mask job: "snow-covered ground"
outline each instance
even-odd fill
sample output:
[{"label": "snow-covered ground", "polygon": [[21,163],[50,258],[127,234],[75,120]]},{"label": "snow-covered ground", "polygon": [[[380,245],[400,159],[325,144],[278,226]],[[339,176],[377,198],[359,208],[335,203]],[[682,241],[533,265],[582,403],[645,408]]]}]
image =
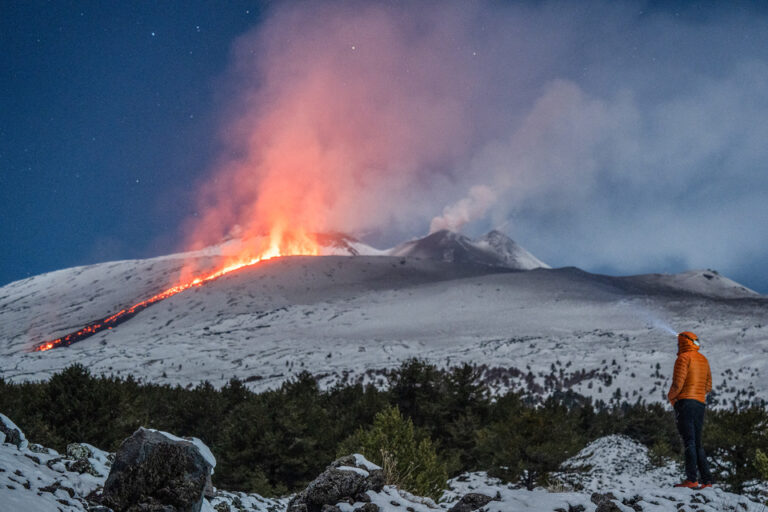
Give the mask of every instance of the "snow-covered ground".
[{"label": "snow-covered ground", "polygon": [[[480,493],[495,499],[483,508],[486,512],[541,512],[563,510],[596,511],[599,499],[609,499],[622,511],[668,512],[681,509],[708,512],[730,510],[762,512],[765,506],[744,496],[734,495],[716,487],[699,491],[672,488],[682,471],[673,464],[660,468],[651,468],[645,447],[625,437],[612,436],[596,440],[562,466],[562,472],[554,476],[563,484],[528,491],[517,486],[503,483],[482,473],[463,474],[449,482],[449,487],[437,504],[387,485],[381,492],[369,491],[368,496],[381,512],[409,510],[413,512],[432,512],[449,509],[469,492]],[[66,456],[41,446],[27,443],[12,444],[2,439],[0,443],[0,510],[29,512],[88,511],[87,495],[103,487],[114,456],[87,444],[71,445]],[[218,490],[213,498],[204,501],[203,511],[234,510],[260,512],[283,512],[287,507],[290,497],[275,499],[239,492]],[[352,511],[363,504],[338,503],[342,511]],[[16,428],[6,417],[0,417],[5,424]],[[370,464],[363,460],[361,465]]]},{"label": "snow-covered ground", "polygon": [[383,383],[382,370],[398,366],[406,358],[419,357],[445,367],[468,363],[486,366],[497,390],[523,385],[530,372],[537,391],[545,394],[562,387],[607,401],[619,392],[623,400],[664,400],[676,353],[675,331],[692,330],[702,338],[702,351],[711,362],[718,397],[768,397],[768,299],[708,270],[682,274],[613,277],[590,274],[574,268],[515,271],[500,266],[408,256],[372,256],[362,243],[341,238],[326,251],[359,256],[291,257],[269,260],[161,301],[119,326],[69,346],[40,353],[29,352],[38,343],[69,333],[176,284],[179,274],[190,262],[202,267],[210,266],[222,249],[143,260],[120,261],[58,271],[15,282],[0,288],[0,377],[16,381],[45,378],[78,361],[97,374],[134,375],[154,382],[187,385],[207,380],[218,386],[237,376],[255,391],[276,386],[303,370],[322,376],[324,385],[348,378]]}]

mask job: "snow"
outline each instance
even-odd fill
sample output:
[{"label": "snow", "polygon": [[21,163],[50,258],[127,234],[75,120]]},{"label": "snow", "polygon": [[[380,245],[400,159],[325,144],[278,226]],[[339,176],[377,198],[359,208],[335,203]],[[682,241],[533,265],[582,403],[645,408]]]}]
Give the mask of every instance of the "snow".
[{"label": "snow", "polygon": [[379,470],[383,468],[373,463],[368,460],[361,454],[356,453],[352,455],[355,459],[355,464],[360,467],[362,467],[370,471]]},{"label": "snow", "polygon": [[211,474],[214,474],[214,469],[216,466],[216,459],[207,445],[197,437],[188,437],[182,438],[166,432],[154,429],[145,429],[162,435],[173,441],[192,443],[206,462],[211,466]]},{"label": "snow", "polygon": [[49,448],[42,451],[32,451],[29,446],[18,449],[9,443],[1,443],[0,448],[0,510],[17,511],[74,511],[87,510],[82,498],[103,484],[107,476],[106,459],[99,460],[105,452],[95,449],[96,457],[87,459],[102,476],[97,477],[87,473],[81,474],[68,471],[65,462],[72,462]]},{"label": "snow", "polygon": [[363,469],[355,467],[349,466],[340,466],[336,468],[341,471],[350,471],[361,475],[365,477],[367,477],[371,474],[369,472]]},{"label": "snow", "polygon": [[[561,473],[554,475],[567,485],[568,478],[582,490],[538,489],[528,491],[511,484],[506,484],[481,472],[464,474],[449,481],[449,488],[437,504],[429,498],[419,497],[392,486],[385,486],[381,492],[367,492],[371,502],[379,506],[382,512],[409,510],[413,512],[431,512],[448,509],[468,492],[479,492],[494,499],[482,509],[488,512],[506,512],[512,510],[523,512],[538,512],[582,506],[586,512],[596,511],[592,492],[613,494],[611,500],[619,510],[635,510],[631,505],[640,506],[644,512],[660,512],[685,508],[708,512],[721,511],[726,503],[734,510],[756,512],[764,510],[764,506],[745,497],[728,493],[717,487],[700,491],[673,488],[674,472],[681,475],[681,470],[672,466],[656,474],[648,466],[647,449],[627,437],[611,436],[596,440],[563,464]],[[67,471],[66,466],[72,459],[62,458],[56,451],[31,445],[20,450],[8,443],[1,443],[0,452],[0,509],[26,511],[85,511],[89,507],[84,497],[105,483],[107,472],[98,477]],[[204,500],[201,510],[211,512],[219,505],[226,504],[231,508],[259,512],[280,512],[286,509],[291,496],[274,499],[240,492],[219,490],[214,498]],[[88,459],[90,463],[108,465],[108,454],[95,447],[81,443],[89,448],[94,456]],[[355,455],[356,464],[372,470],[379,468],[359,455]],[[339,510],[351,512],[364,503],[338,503]],[[338,469],[367,473],[359,468],[348,466]],[[156,431],[174,440],[184,439],[168,433]]]},{"label": "snow", "polygon": [[638,277],[649,284],[654,284],[676,290],[724,298],[759,298],[760,294],[724,276],[713,270],[693,270],[677,274],[652,274]]},{"label": "snow", "polygon": [[579,486],[586,490],[596,492],[606,488],[623,492],[630,492],[638,488],[650,488],[657,486],[671,487],[682,479],[683,471],[676,463],[670,461],[660,467],[655,467],[651,464],[646,447],[626,436],[612,435],[595,440],[561,466],[562,472],[551,475],[554,479],[573,485],[577,482]]},{"label": "snow", "polygon": [[[19,448],[22,449],[27,448],[28,442],[22,431],[11,419],[4,415],[0,413],[0,423],[4,424],[8,430],[14,430],[18,431],[20,439]],[[6,443],[6,435],[2,432],[0,432],[0,443]]]},{"label": "snow", "polygon": [[[530,371],[543,396],[558,389],[544,386],[553,369],[559,387],[607,401],[621,388],[623,400],[665,401],[676,353],[676,337],[654,326],[668,323],[674,331],[693,330],[703,339],[702,351],[711,361],[716,391],[720,399],[768,396],[768,300],[721,276],[709,279],[701,275],[694,288],[688,277],[659,275],[620,277],[593,275],[574,268],[513,271],[504,268],[397,256],[362,256],[288,257],[267,261],[159,302],[123,324],[68,347],[41,353],[28,352],[35,344],[68,333],[169,287],[187,265],[211,266],[215,253],[231,251],[235,240],[207,251],[78,267],[29,278],[0,288],[0,378],[16,381],[44,379],[74,363],[82,363],[95,374],[132,375],[151,382],[185,386],[206,380],[219,387],[235,376],[255,391],[274,388],[303,371],[325,375],[320,384],[327,387],[346,379],[383,384],[382,371],[399,366],[403,360],[416,356],[444,368],[465,363],[487,365],[494,393],[527,386],[524,378]],[[337,238],[335,243],[361,248],[358,242]]]}]

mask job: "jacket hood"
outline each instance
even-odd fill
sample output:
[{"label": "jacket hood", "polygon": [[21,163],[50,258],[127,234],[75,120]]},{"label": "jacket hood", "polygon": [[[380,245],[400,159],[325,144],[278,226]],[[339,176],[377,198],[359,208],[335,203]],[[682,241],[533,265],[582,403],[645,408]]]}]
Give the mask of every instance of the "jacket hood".
[{"label": "jacket hood", "polygon": [[685,331],[678,334],[678,354],[691,351],[698,351],[700,347],[697,336],[691,332]]}]

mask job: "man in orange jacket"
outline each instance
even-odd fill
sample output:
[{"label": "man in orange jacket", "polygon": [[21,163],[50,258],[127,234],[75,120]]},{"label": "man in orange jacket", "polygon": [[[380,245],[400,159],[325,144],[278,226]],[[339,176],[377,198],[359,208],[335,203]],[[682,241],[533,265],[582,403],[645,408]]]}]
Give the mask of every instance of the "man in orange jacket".
[{"label": "man in orange jacket", "polygon": [[[708,361],[699,351],[700,346],[698,337],[694,333],[688,331],[678,334],[678,353],[674,368],[673,381],[667,396],[675,411],[678,430],[683,440],[685,458],[686,480],[674,487],[702,488],[711,487],[712,479],[708,466],[705,453],[701,445],[701,435],[706,405],[706,396],[712,389],[711,371]],[[701,478],[701,486],[697,478],[697,471]]]}]

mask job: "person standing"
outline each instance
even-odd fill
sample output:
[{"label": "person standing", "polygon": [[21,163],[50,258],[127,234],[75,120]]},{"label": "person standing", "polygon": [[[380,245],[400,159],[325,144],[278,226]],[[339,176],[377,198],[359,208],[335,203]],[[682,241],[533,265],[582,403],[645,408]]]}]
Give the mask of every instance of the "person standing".
[{"label": "person standing", "polygon": [[[710,366],[705,356],[699,353],[700,345],[698,336],[690,331],[678,333],[678,352],[674,367],[673,381],[667,396],[675,411],[677,427],[684,445],[686,479],[674,487],[703,488],[712,487],[712,478],[701,442],[701,436],[706,405],[706,396],[712,389],[712,380]],[[697,480],[697,472],[701,479]]]}]

